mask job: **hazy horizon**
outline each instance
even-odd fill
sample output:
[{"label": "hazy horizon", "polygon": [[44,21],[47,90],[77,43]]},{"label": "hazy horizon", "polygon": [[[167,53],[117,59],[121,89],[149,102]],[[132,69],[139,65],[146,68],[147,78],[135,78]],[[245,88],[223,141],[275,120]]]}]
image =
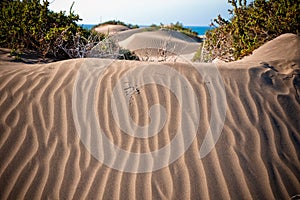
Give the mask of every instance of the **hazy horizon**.
[{"label": "hazy horizon", "polygon": [[167,0],[163,1],[159,0],[140,0],[142,1],[134,0],[129,0],[125,1],[117,0],[108,1],[100,0],[54,0],[50,2],[49,10],[58,11],[65,11],[68,13],[73,1],[75,2],[73,9],[74,12],[79,15],[82,20],[78,22],[81,24],[96,24],[110,20],[118,20],[133,24],[144,25],[157,24],[162,23],[166,24],[180,22],[187,26],[208,26],[212,19],[216,18],[220,13],[223,17],[228,18],[228,9],[230,6],[226,0],[217,0],[207,1],[188,0],[184,1],[176,0]]}]

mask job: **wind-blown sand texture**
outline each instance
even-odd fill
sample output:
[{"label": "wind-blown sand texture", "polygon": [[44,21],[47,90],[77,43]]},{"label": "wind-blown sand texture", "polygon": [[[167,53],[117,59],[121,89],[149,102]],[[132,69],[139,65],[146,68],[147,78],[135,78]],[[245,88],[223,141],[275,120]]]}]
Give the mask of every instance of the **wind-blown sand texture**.
[{"label": "wind-blown sand texture", "polygon": [[[299,37],[294,35],[284,35],[266,44],[244,61],[217,65],[224,82],[227,102],[225,123],[220,137],[214,149],[204,159],[199,159],[199,150],[209,125],[211,105],[208,89],[216,92],[221,85],[197,75],[196,69],[209,67],[209,64],[169,63],[164,64],[177,71],[188,79],[197,97],[201,114],[196,138],[183,156],[167,167],[150,173],[127,173],[112,169],[95,159],[81,142],[77,133],[72,108],[72,98],[78,71],[83,64],[91,61],[97,64],[101,59],[82,59],[63,61],[54,63],[29,65],[2,61],[0,67],[0,199],[288,199],[300,193],[300,96],[300,78]],[[150,63],[127,61],[116,61],[104,70],[96,91],[95,107],[97,119],[101,127],[112,142],[125,150],[136,153],[154,151],[168,144],[178,129],[179,119],[181,115],[179,101],[169,90],[161,86],[150,84],[130,92],[130,114],[133,120],[140,125],[146,125],[151,122],[148,117],[150,105],[158,103],[165,107],[168,119],[159,134],[147,139],[137,139],[123,132],[117,127],[112,115],[110,104],[112,90],[115,84],[126,71]],[[181,89],[182,94],[179,98],[185,98],[185,87],[178,84],[177,77],[162,73],[162,78]],[[83,87],[90,88],[89,77]],[[192,107],[195,102],[189,102]],[[261,56],[265,53],[266,57]]]}]

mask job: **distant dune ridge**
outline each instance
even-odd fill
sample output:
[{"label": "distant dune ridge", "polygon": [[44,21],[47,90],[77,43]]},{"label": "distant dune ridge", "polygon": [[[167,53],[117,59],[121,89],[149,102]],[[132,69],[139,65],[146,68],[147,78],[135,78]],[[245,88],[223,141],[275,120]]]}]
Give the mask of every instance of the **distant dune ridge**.
[{"label": "distant dune ridge", "polygon": [[[81,141],[77,133],[72,107],[72,97],[79,70],[88,63],[93,63],[92,70],[103,69],[95,91],[95,96],[82,96],[82,98],[95,98],[95,116],[106,135],[114,144],[127,151],[138,153],[155,151],[165,146],[174,138],[180,122],[181,112],[178,98],[167,89],[159,85],[151,84],[137,88],[129,83],[124,83],[124,91],[130,100],[129,111],[133,121],[142,126],[152,123],[148,116],[150,106],[158,103],[164,107],[168,117],[165,125],[158,135],[145,139],[135,138],[123,132],[116,124],[112,115],[110,103],[113,90],[118,81],[127,71],[150,64],[150,62],[105,60],[109,67],[97,65],[102,59],[93,58],[69,60],[45,64],[30,65],[4,61],[0,61],[0,199],[289,199],[300,194],[300,76],[299,35],[285,34],[267,43],[258,49],[250,56],[238,62],[216,64],[223,79],[227,102],[225,123],[220,137],[213,150],[204,159],[199,159],[199,149],[208,130],[211,113],[211,97],[208,90],[216,92],[222,86],[199,75],[197,69],[205,69],[212,65],[201,63],[175,62],[153,63],[158,66],[167,66],[177,71],[188,80],[197,97],[200,113],[199,125],[196,137],[183,156],[168,166],[156,171],[147,173],[127,173],[113,169],[103,164],[93,157]],[[158,76],[170,83],[177,85],[181,93],[180,98],[185,98],[186,88],[178,83],[178,78],[166,73]],[[147,31],[133,37],[129,36],[120,43],[130,48],[130,41],[147,37]],[[85,82],[81,84],[83,89],[90,90],[92,85],[88,76]],[[197,104],[190,99],[191,106]],[[174,42],[181,43],[178,38]],[[182,146],[187,145],[182,140]],[[158,35],[157,42],[161,39]],[[191,113],[195,110],[192,106]]]},{"label": "distant dune ridge", "polygon": [[[140,60],[145,61],[191,61],[194,56],[195,52],[199,49],[200,45],[199,41],[202,39],[198,38],[192,38],[184,34],[177,31],[161,29],[162,30],[149,30],[146,28],[138,28],[140,29],[135,29],[119,32],[110,37],[109,40],[114,42],[118,45],[123,49],[129,50],[139,57]],[[102,43],[107,42],[105,41],[99,43],[96,47],[94,47],[89,57],[96,57],[99,51],[98,49],[102,50]]]},{"label": "distant dune ridge", "polygon": [[99,33],[106,34],[110,35],[115,34],[122,31],[129,30],[129,28],[123,25],[113,25],[108,24],[104,25],[101,25],[97,27],[94,28],[95,31]]},{"label": "distant dune ridge", "polygon": [[180,57],[184,57],[188,60],[191,60],[199,47],[199,43],[193,39],[181,33],[176,31],[166,30],[160,30],[156,31],[147,31],[140,33],[136,33],[125,39],[121,41],[119,41],[119,45],[124,48],[129,50],[135,52],[139,58],[146,59],[145,57],[151,57],[154,59],[158,54],[158,58],[164,56],[162,51],[170,55],[165,55],[171,58],[172,54],[174,55],[179,55]]}]

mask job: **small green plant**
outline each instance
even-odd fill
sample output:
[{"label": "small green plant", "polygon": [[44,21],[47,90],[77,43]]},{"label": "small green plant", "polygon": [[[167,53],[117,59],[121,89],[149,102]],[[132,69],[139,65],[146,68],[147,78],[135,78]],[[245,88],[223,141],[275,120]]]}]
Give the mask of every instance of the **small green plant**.
[{"label": "small green plant", "polygon": [[194,55],[192,59],[192,62],[200,62],[202,58],[203,43],[202,42]]},{"label": "small green plant", "polygon": [[12,49],[10,53],[10,56],[14,56],[15,58],[15,60],[20,60],[21,58],[21,53],[16,50],[17,49]]}]

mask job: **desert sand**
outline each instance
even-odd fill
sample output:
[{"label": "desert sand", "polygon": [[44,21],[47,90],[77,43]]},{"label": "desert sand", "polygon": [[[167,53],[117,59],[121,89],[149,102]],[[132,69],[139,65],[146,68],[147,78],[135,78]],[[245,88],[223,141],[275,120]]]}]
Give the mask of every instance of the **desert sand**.
[{"label": "desert sand", "polygon": [[[300,194],[300,75],[299,36],[286,34],[264,45],[250,56],[241,61],[215,65],[224,83],[218,82],[215,76],[199,74],[199,70],[210,72],[212,64],[181,62],[164,62],[116,61],[93,58],[69,60],[45,64],[28,64],[11,62],[2,60],[0,66],[0,199],[290,199]],[[153,166],[146,166],[150,171],[143,173],[126,172],[125,167],[132,165],[137,169],[144,163],[125,163],[119,170],[101,162],[88,150],[88,145],[83,143],[79,133],[89,133],[91,126],[78,128],[78,124],[88,124],[93,118],[87,118],[85,123],[78,119],[91,113],[82,112],[78,102],[83,102],[94,111],[93,115],[108,139],[115,145],[128,152],[139,153],[153,152],[167,145],[175,138],[180,128],[184,135],[195,129],[196,134],[190,145],[184,140],[179,140],[178,145],[187,151],[165,167],[151,171]],[[114,118],[111,104],[114,88],[126,73],[136,69],[141,69],[127,82],[121,81],[123,88],[119,91],[124,97],[121,102],[128,103],[128,115],[133,122],[141,126],[147,126],[163,116],[153,108],[152,119],[148,118],[151,105],[159,104],[165,108],[166,120],[164,125],[156,134],[146,138],[135,138],[134,132],[126,133],[117,124],[118,119]],[[211,119],[214,114],[217,121],[222,120],[222,113],[217,111],[222,103],[225,103],[226,116],[218,139],[214,147],[207,155],[200,159],[199,152],[209,129],[215,127]],[[201,112],[195,128],[192,123],[184,128],[180,127],[184,114],[193,117],[197,111]],[[178,90],[176,95],[164,86],[156,84],[145,84],[147,79],[155,81],[162,80]],[[221,103],[213,101],[213,95],[218,96],[223,86],[226,96]],[[174,75],[173,70],[189,81],[187,85],[181,84],[179,77]],[[162,71],[148,71],[150,67],[168,67]],[[96,150],[102,153],[105,143],[99,143]],[[169,152],[161,161],[169,160],[173,152]],[[190,106],[182,110],[181,102],[185,102]],[[127,110],[119,105],[118,113],[123,113]],[[86,139],[91,145],[94,141],[89,134]],[[112,166],[119,161],[107,158]],[[143,75],[146,70],[148,76]]]}]

